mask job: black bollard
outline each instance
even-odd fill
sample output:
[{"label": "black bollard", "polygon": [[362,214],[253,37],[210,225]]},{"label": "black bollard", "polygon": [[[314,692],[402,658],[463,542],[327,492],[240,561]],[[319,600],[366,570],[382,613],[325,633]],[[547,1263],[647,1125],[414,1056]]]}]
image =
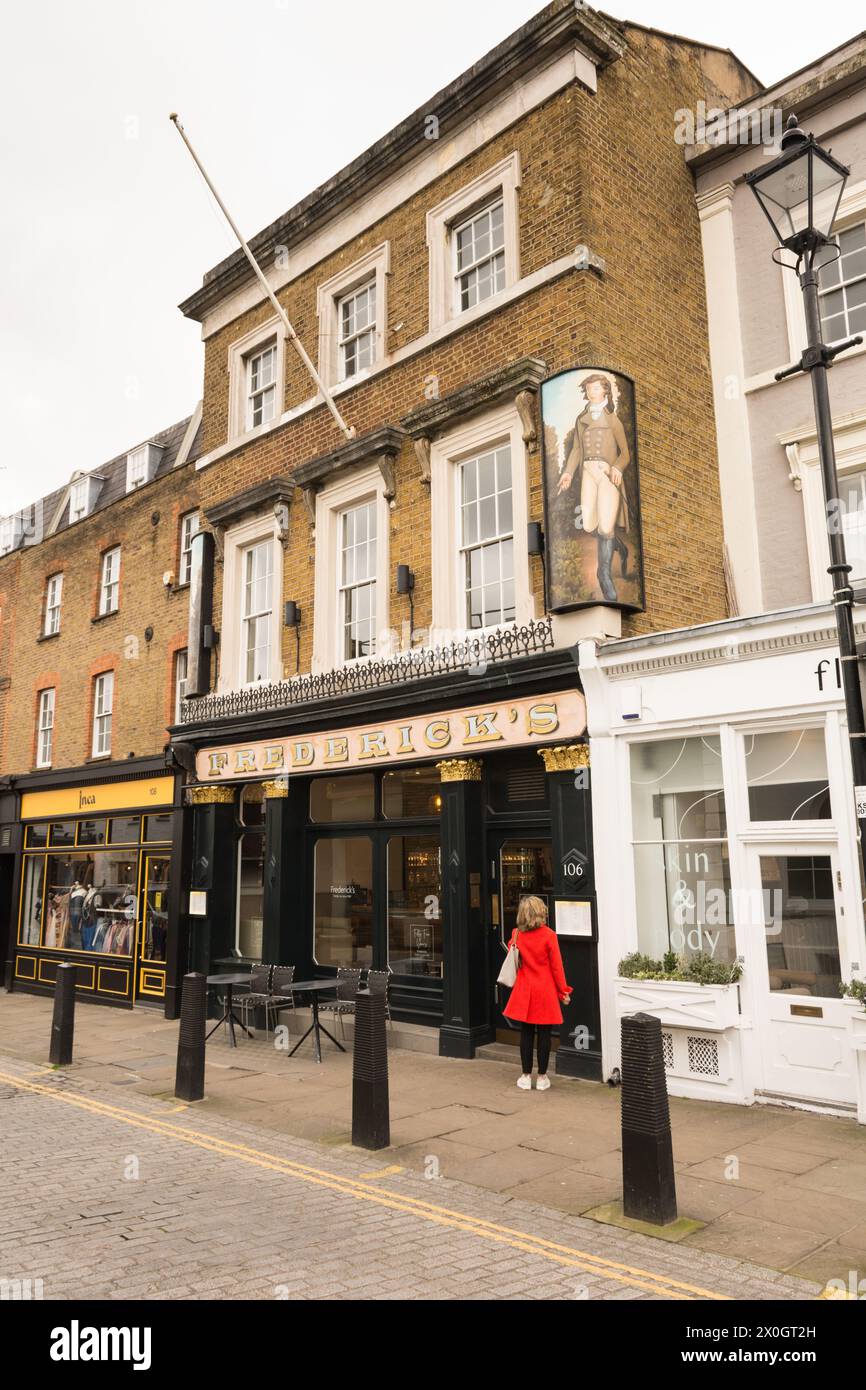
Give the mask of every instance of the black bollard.
[{"label": "black bollard", "polygon": [[70,962],[62,962],[57,969],[50,1046],[49,1060],[50,1064],[63,1066],[71,1064],[73,1056],[76,965]]},{"label": "black bollard", "polygon": [[666,1225],[678,1219],[669,1109],[663,1058],[661,1024],[658,1018],[642,1013],[622,1018],[622,1105],[623,1215],[657,1225]]},{"label": "black bollard", "polygon": [[384,996],[362,988],[356,995],[353,1072],[352,1144],[372,1150],[387,1147],[390,1143],[387,1045]]},{"label": "black bollard", "polygon": [[184,976],[181,1003],[181,1013],[178,1040],[175,1097],[189,1101],[201,1100],[204,1094],[205,1056],[205,1033],[207,994],[207,982],[204,974],[193,972]]}]

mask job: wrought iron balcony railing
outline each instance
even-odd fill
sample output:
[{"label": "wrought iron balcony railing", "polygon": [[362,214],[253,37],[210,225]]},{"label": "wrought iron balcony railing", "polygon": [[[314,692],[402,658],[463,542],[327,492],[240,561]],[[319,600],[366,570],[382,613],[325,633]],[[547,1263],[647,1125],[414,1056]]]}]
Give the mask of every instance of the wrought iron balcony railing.
[{"label": "wrought iron balcony railing", "polygon": [[490,665],[552,650],[554,646],[551,619],[544,618],[436,647],[421,648],[370,661],[362,661],[317,674],[303,675],[272,683],[262,683],[183,701],[181,723],[191,724],[296,706],[397,684],[404,684],[438,675],[461,671],[482,675]]}]

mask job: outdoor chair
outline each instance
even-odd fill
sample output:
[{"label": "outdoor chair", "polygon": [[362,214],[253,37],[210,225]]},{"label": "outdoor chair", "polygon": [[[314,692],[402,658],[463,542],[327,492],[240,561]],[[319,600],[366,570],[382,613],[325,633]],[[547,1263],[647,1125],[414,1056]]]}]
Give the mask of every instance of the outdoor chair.
[{"label": "outdoor chair", "polygon": [[249,1012],[261,1007],[265,1008],[266,1032],[268,1024],[267,1005],[271,995],[271,978],[274,966],[266,964],[254,965],[251,971],[249,988],[247,992],[238,992],[234,997],[234,1003],[239,1012],[241,1020],[245,1027],[250,1028],[251,1023],[247,1016]]},{"label": "outdoor chair", "polygon": [[345,1038],[345,1016],[354,1016],[356,1009],[356,997],[360,984],[362,972],[361,968],[337,967],[337,989],[336,998],[320,1003],[319,1012],[332,1014],[340,1019],[341,1035]]},{"label": "outdoor chair", "polygon": [[366,985],[372,995],[383,995],[385,1003],[385,1015],[388,1022],[392,1024],[389,1001],[390,970],[371,970],[367,970]]},{"label": "outdoor chair", "polygon": [[280,1010],[295,1010],[294,998],[291,987],[294,975],[295,966],[274,966],[270,989],[270,995],[265,1014],[272,1014],[275,1024]]}]

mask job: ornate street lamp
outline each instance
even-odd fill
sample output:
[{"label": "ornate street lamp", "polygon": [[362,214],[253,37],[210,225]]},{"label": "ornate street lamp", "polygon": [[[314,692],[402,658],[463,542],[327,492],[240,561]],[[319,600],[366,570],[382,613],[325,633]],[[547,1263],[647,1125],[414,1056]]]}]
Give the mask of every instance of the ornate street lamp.
[{"label": "ornate street lamp", "polygon": [[[851,568],[846,558],[826,369],[838,354],[863,341],[860,335],[829,347],[823,343],[818,292],[819,267],[840,256],[838,248],[830,238],[849,170],[800,128],[796,116],[791,115],[781,140],[782,155],[765,168],[745,175],[780,244],[772,255],[778,264],[797,273],[803,293],[808,343],[797,364],[775,374],[777,381],[803,370],[810,373],[816,418],[818,447],[827,517],[833,591],[860,838],[860,847],[866,880],[866,738],[853,613],[855,594],[849,582]],[[783,248],[795,256],[794,264],[779,257]]]}]

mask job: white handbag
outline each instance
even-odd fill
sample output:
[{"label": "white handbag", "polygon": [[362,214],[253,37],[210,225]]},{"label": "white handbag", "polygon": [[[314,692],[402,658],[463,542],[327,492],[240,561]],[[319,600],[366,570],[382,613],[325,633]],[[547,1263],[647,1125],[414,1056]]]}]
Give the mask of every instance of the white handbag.
[{"label": "white handbag", "polygon": [[510,988],[514,986],[516,982],[520,961],[519,952],[516,944],[510,944],[507,953],[497,979],[497,983]]}]

